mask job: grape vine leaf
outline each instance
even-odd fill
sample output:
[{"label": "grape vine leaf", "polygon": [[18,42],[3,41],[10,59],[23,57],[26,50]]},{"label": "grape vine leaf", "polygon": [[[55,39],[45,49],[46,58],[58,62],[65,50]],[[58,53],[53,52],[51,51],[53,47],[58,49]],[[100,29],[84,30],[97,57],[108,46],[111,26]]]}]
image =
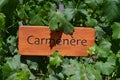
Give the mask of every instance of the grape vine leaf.
[{"label": "grape vine leaf", "polygon": [[4,29],[5,23],[5,15],[2,13],[0,13],[0,31]]},{"label": "grape vine leaf", "polygon": [[102,80],[102,78],[99,71],[94,68],[94,66],[86,63],[84,64],[79,62],[75,60],[70,59],[70,62],[66,64],[64,64],[62,65],[63,69],[62,71],[64,75],[69,76],[67,77],[71,80]]},{"label": "grape vine leaf", "polygon": [[0,0],[0,9],[9,1],[7,0]]},{"label": "grape vine leaf", "polygon": [[85,0],[85,3],[88,4],[89,7],[93,8],[93,9],[98,7],[97,2],[96,0]]},{"label": "grape vine leaf", "polygon": [[38,15],[33,16],[30,21],[30,24],[33,25],[42,25],[40,26],[44,25],[42,21],[42,17],[41,19],[40,15],[36,14]]},{"label": "grape vine leaf", "polygon": [[2,67],[2,75],[3,79],[8,78],[6,77],[10,76],[11,73],[12,75],[13,71],[8,64],[4,64]]},{"label": "grape vine leaf", "polygon": [[64,13],[66,17],[67,20],[69,21],[73,18],[74,14],[74,10],[70,8],[66,8],[64,11]]},{"label": "grape vine leaf", "polygon": [[55,67],[59,66],[62,61],[61,56],[59,52],[53,52],[50,57],[50,65],[53,66],[57,66]]},{"label": "grape vine leaf", "polygon": [[111,45],[112,45],[108,40],[104,39],[102,40],[101,40],[100,44],[97,46],[96,44],[96,52],[98,53],[99,57],[104,57],[104,58],[109,56],[110,54],[111,53],[112,53],[111,49]]},{"label": "grape vine leaf", "polygon": [[116,1],[114,0],[104,0],[102,7],[102,9],[100,9],[104,12],[103,13],[107,18],[107,20],[112,21],[118,17],[119,13],[118,10],[119,12],[117,4],[117,0]]},{"label": "grape vine leaf", "polygon": [[97,26],[98,23],[96,19],[92,18],[91,19],[88,15],[86,23],[87,26],[92,26],[93,27]]},{"label": "grape vine leaf", "polygon": [[50,23],[49,21],[50,30],[55,30],[62,31],[66,34],[72,34],[74,29],[73,25],[67,20],[63,14],[64,13],[62,13],[58,11],[57,12],[53,12],[51,13],[52,15],[50,17]]},{"label": "grape vine leaf", "polygon": [[16,80],[17,73],[13,73],[15,74],[10,75],[6,80]]},{"label": "grape vine leaf", "polygon": [[27,60],[27,63],[30,69],[37,70],[38,70],[38,64],[35,62],[33,62],[29,60]]},{"label": "grape vine leaf", "polygon": [[106,63],[100,62],[96,62],[95,67],[95,68],[101,72],[102,74],[106,75],[110,75],[113,71],[115,69],[114,65],[109,62],[104,62]]},{"label": "grape vine leaf", "polygon": [[111,27],[112,27],[113,32],[112,37],[114,39],[120,39],[120,23],[116,22],[114,22]]},{"label": "grape vine leaf", "polygon": [[[35,79],[34,75],[31,73],[27,65],[24,64],[20,62],[20,55],[16,55],[12,58],[13,57],[6,58],[7,61],[2,68],[3,76],[4,80],[5,79],[7,78],[7,80],[15,79],[16,80],[16,78],[20,79],[24,79],[25,80],[26,79],[25,76],[27,77],[27,80],[29,76],[29,79]],[[24,73],[26,74],[23,74]]]},{"label": "grape vine leaf", "polygon": [[62,65],[63,69],[62,71],[64,75],[71,76],[72,75],[79,74],[80,68],[78,67],[80,67],[77,61],[75,60],[70,59],[69,62]]},{"label": "grape vine leaf", "polygon": [[59,80],[57,78],[51,75],[50,74],[48,79],[45,80]]},{"label": "grape vine leaf", "polygon": [[23,71],[18,71],[20,72],[16,72],[8,77],[7,80],[28,80],[29,78],[29,72]]},{"label": "grape vine leaf", "polygon": [[116,58],[117,56],[119,63],[120,61],[120,51],[119,49],[116,55]]},{"label": "grape vine leaf", "polygon": [[19,68],[20,66],[20,55],[16,55],[12,58],[6,58],[7,62],[6,62],[10,67],[12,70],[15,70]]}]

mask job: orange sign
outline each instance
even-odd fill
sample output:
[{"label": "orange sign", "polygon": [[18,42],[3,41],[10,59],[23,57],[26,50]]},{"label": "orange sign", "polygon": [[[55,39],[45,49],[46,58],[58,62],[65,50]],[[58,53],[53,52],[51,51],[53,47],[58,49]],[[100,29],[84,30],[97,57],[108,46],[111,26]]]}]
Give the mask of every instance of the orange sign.
[{"label": "orange sign", "polygon": [[89,47],[94,45],[95,37],[95,32],[93,28],[76,27],[75,28],[74,33],[73,31],[73,35],[67,35],[61,32],[55,31],[50,31],[49,27],[45,26],[21,26],[19,29],[19,42],[18,44],[19,52],[21,55],[25,55],[40,56],[47,56],[54,52],[54,51],[58,51],[62,54],[60,55],[67,56],[86,56],[88,55],[87,51]]}]

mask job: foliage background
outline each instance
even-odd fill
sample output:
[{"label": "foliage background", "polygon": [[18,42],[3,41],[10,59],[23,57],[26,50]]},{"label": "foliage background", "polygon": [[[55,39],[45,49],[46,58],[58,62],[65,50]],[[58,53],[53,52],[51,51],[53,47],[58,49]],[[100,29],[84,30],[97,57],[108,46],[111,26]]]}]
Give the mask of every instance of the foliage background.
[{"label": "foliage background", "polygon": [[[0,0],[0,79],[3,80],[120,80],[120,0],[69,0],[71,1],[63,0],[28,0],[30,1],[24,0]],[[67,34],[72,34],[74,27],[72,26],[86,26],[93,27],[96,31],[96,37],[95,46],[89,49],[88,51],[91,56],[92,53],[92,56],[84,57],[62,57],[59,52],[54,52],[51,56],[47,57],[41,56],[43,57],[33,56],[35,57],[29,56],[22,56],[18,54],[18,47],[17,49],[18,41],[18,28],[22,25],[49,25],[51,30],[60,30]]]}]

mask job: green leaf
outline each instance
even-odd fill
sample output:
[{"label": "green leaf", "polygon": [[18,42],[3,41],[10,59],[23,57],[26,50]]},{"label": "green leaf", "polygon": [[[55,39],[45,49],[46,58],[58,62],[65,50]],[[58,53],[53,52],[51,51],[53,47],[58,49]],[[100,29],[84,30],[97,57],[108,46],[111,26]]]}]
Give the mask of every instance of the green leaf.
[{"label": "green leaf", "polygon": [[4,43],[2,38],[0,36],[0,48],[2,48],[2,46]]},{"label": "green leaf", "polygon": [[70,63],[63,64],[62,67],[63,68],[62,73],[68,77],[69,77],[70,80],[102,80],[102,78],[99,71],[95,69],[93,65],[85,63],[83,64],[84,63],[80,63],[76,60],[74,60],[70,59],[69,62]]},{"label": "green leaf", "polygon": [[[30,70],[26,64],[21,64],[21,66],[20,66],[22,70],[22,71],[26,72],[29,72],[30,76],[29,77],[30,80],[33,79],[31,80],[35,80],[35,76],[30,72]],[[27,73],[27,74],[28,74],[29,73]]]},{"label": "green leaf", "polygon": [[16,38],[17,37],[13,36],[10,35],[7,39],[7,43],[11,44],[12,46],[16,46]]},{"label": "green leaf", "polygon": [[98,0],[95,2],[99,5],[103,4],[104,0]]},{"label": "green leaf", "polygon": [[16,52],[18,50],[16,49],[17,43],[16,45],[17,38],[14,36],[9,36],[7,39],[7,43],[10,44],[9,49],[13,56]]},{"label": "green leaf", "polygon": [[62,29],[61,30],[66,34],[72,34],[74,30],[74,26],[66,20],[64,21],[65,20],[61,20],[65,22],[64,23],[62,27],[61,26]]},{"label": "green leaf", "polygon": [[96,62],[95,67],[95,68],[101,72],[101,73],[105,75],[109,75],[113,72],[115,68],[113,64],[110,62],[104,62],[106,63],[100,62]]},{"label": "green leaf", "polygon": [[74,60],[70,59],[68,63],[62,65],[63,70],[62,71],[63,74],[67,76],[75,75],[76,73],[79,74],[80,70],[80,68],[78,67],[80,67],[77,61],[78,60]]},{"label": "green leaf", "polygon": [[95,28],[96,34],[96,39],[97,37],[96,41],[100,40],[104,37],[103,36],[105,33],[101,27],[100,26],[96,26]]},{"label": "green leaf", "polygon": [[14,72],[10,67],[8,64],[4,64],[2,67],[2,71],[3,79],[5,79],[9,76]]},{"label": "green leaf", "polygon": [[102,78],[99,71],[95,69],[93,65],[91,65],[87,64],[86,67],[86,72],[87,76],[89,79],[90,80],[102,80]]},{"label": "green leaf", "polygon": [[11,74],[6,80],[19,80],[17,79],[16,79],[17,73],[13,73],[15,74]]},{"label": "green leaf", "polygon": [[117,58],[115,54],[111,54],[107,59],[107,63],[108,62],[112,63],[110,64],[116,66],[116,62]]},{"label": "green leaf", "polygon": [[59,29],[59,24],[58,26],[59,20],[59,16],[56,12],[52,12],[54,13],[51,13],[51,18],[49,22],[50,30],[55,30]]},{"label": "green leaf", "polygon": [[2,13],[0,13],[0,33],[2,29],[3,30],[5,26],[5,15]]},{"label": "green leaf", "polygon": [[95,44],[93,47],[89,47],[87,52],[89,53],[87,54],[93,55],[91,54],[95,54],[95,49],[96,51]]},{"label": "green leaf", "polygon": [[88,16],[89,16],[88,11],[84,9],[80,9],[80,12],[85,15]]},{"label": "green leaf", "polygon": [[81,79],[79,74],[76,74],[72,76],[67,80],[71,79],[69,80],[83,80]]},{"label": "green leaf", "polygon": [[24,19],[28,18],[26,11],[25,13],[25,9],[24,6],[26,5],[21,5],[23,4],[19,5],[17,10],[17,14],[20,19]]},{"label": "green leaf", "polygon": [[120,61],[120,51],[119,49],[116,55],[116,58],[117,56],[119,63]]},{"label": "green leaf", "polygon": [[[10,58],[10,57],[9,58],[6,58],[7,61],[4,66],[2,67],[2,72],[3,72],[4,78],[8,78],[8,80],[11,80],[12,78],[15,78],[15,80],[16,80],[17,77],[21,77],[21,78],[24,78],[24,80],[28,80],[25,78],[25,75],[26,77],[29,76],[29,79],[35,79],[34,75],[30,72],[29,68],[27,67],[27,65],[23,64],[20,62],[20,55],[15,55],[13,58]],[[23,80],[23,79],[20,79],[20,80]],[[20,71],[21,71],[21,72]],[[29,73],[28,72],[29,72]],[[25,73],[25,74],[24,74]],[[24,77],[23,76],[24,76]],[[18,79],[19,80],[19,79]]]},{"label": "green leaf", "polygon": [[60,80],[55,77],[51,75],[50,74],[48,79],[45,80]]},{"label": "green leaf", "polygon": [[29,72],[22,71],[18,71],[20,72],[17,72],[9,76],[6,80],[28,80],[29,78]]},{"label": "green leaf", "polygon": [[19,0],[20,4],[24,3],[23,2],[23,0]]},{"label": "green leaf", "polygon": [[119,9],[117,5],[117,2],[114,0],[104,0],[102,7],[102,9],[101,9],[104,15],[106,16],[107,20],[112,21],[116,19],[117,17],[118,19],[119,11],[118,13]]},{"label": "green leaf", "polygon": [[96,46],[96,51],[99,56],[102,57],[106,58],[107,57],[112,53],[111,46],[112,45],[108,40],[104,39],[103,38],[100,42],[99,46]]},{"label": "green leaf", "polygon": [[96,0],[85,0],[85,3],[89,5],[89,7],[93,8],[94,9],[98,7]]},{"label": "green leaf", "polygon": [[49,27],[50,25],[50,30],[55,30],[62,31],[66,34],[72,34],[74,29],[73,25],[69,22],[68,22],[64,16],[61,12],[57,11],[58,12],[52,12],[50,18]]},{"label": "green leaf", "polygon": [[20,55],[16,55],[12,58],[6,58],[7,62],[6,62],[12,70],[16,70],[20,68]]},{"label": "green leaf", "polygon": [[62,64],[62,61],[61,56],[59,52],[54,52],[50,57],[50,65],[52,66],[56,66],[56,67],[60,65],[61,62]]},{"label": "green leaf", "polygon": [[111,27],[113,31],[112,38],[115,39],[120,39],[120,23],[116,22],[114,22]]},{"label": "green leaf", "polygon": [[44,25],[42,21],[42,17],[41,19],[40,15],[36,14],[38,15],[33,16],[30,21],[30,24],[33,25],[40,25],[40,26]]},{"label": "green leaf", "polygon": [[120,78],[115,79],[118,80],[120,80]]},{"label": "green leaf", "polygon": [[61,80],[64,79],[64,75],[62,73],[58,73],[57,75]]},{"label": "green leaf", "polygon": [[38,70],[38,64],[35,62],[33,62],[29,60],[27,60],[27,63],[30,69],[37,70]]},{"label": "green leaf", "polygon": [[29,80],[30,73],[27,71],[21,71],[17,73],[16,80]]},{"label": "green leaf", "polygon": [[88,17],[86,22],[86,26],[90,26],[94,27],[97,26],[98,22],[97,20],[92,18]]},{"label": "green leaf", "polygon": [[8,1],[9,0],[0,0],[0,11],[1,9]]},{"label": "green leaf", "polygon": [[65,15],[67,20],[69,21],[73,18],[74,14],[74,10],[70,8],[66,8],[64,12]]}]

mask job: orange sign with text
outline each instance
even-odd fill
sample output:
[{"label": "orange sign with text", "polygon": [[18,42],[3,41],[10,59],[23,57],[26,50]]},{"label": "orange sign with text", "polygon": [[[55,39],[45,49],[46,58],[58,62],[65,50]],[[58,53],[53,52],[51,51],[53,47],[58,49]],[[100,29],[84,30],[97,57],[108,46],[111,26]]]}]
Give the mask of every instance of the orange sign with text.
[{"label": "orange sign with text", "polygon": [[40,56],[48,56],[55,51],[58,51],[62,54],[60,55],[67,56],[88,56],[87,49],[88,51],[88,48],[94,45],[95,37],[95,32],[93,28],[77,27],[74,28],[74,30],[73,35],[67,35],[62,32],[54,31],[50,31],[49,27],[47,26],[21,26],[19,29],[19,37],[18,41],[19,39],[18,45],[19,53],[22,55]]}]

